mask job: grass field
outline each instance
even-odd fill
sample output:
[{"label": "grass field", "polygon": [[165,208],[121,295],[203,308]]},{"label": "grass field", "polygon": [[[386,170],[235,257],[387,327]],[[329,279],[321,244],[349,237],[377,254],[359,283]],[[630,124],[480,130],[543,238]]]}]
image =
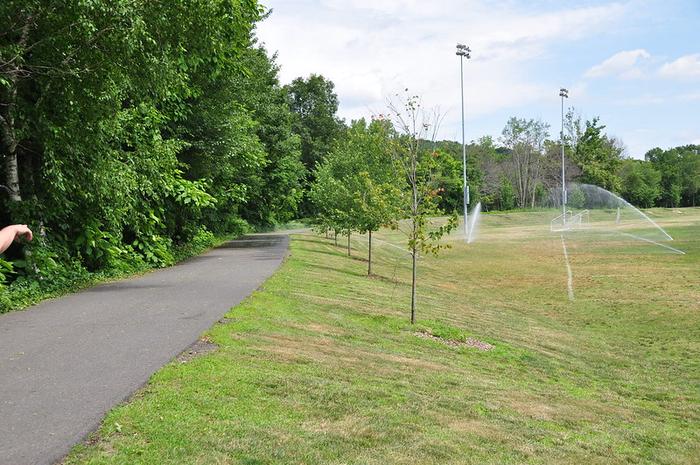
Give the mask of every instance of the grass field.
[{"label": "grass field", "polygon": [[[684,256],[628,237],[593,230],[565,235],[572,272],[575,300],[569,301],[561,235],[549,233],[550,212],[483,215],[479,242],[467,245],[453,237],[452,248],[438,257],[419,260],[418,327],[409,325],[410,257],[388,243],[402,245],[399,231],[381,232],[375,251],[374,277],[366,277],[365,239],[353,239],[353,258],[346,257],[344,247],[317,235],[294,236],[290,257],[277,274],[204,336],[220,346],[217,351],[184,363],[176,361],[165,367],[127,404],[112,411],[89,443],[75,448],[65,464],[559,464],[700,464],[700,209],[658,210],[649,212],[675,239],[673,246],[687,252]],[[494,345],[491,350],[445,344],[437,339],[416,336],[416,330],[453,340],[472,338]]]}]

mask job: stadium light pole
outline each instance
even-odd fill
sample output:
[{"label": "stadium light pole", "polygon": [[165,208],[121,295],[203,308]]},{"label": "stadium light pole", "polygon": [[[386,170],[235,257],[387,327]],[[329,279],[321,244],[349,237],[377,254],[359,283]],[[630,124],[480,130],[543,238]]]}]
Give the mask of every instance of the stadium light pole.
[{"label": "stadium light pole", "polygon": [[468,46],[461,44],[457,44],[456,49],[457,47],[456,55],[460,57],[460,73],[461,95],[462,136],[463,168],[463,201],[464,227],[465,241],[469,240],[468,221],[469,188],[467,182],[467,165],[466,156],[465,133],[464,100],[463,66],[463,58],[470,59],[471,50]]},{"label": "stadium light pole", "polygon": [[561,147],[562,179],[562,217],[563,225],[566,226],[566,208],[567,198],[566,194],[565,173],[565,162],[564,139],[564,98],[568,98],[568,90],[564,88],[560,88],[559,96],[561,97],[561,124],[560,143]]}]

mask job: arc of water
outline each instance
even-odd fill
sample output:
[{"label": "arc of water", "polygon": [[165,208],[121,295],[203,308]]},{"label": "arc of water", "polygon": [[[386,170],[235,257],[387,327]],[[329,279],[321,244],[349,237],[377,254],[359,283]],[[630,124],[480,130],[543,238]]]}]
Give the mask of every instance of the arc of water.
[{"label": "arc of water", "polygon": [[667,249],[677,254],[683,255],[687,254],[685,252],[670,246],[642,237],[632,234],[623,232],[619,232],[624,235],[631,237],[635,239],[647,242]]},{"label": "arc of water", "polygon": [[629,207],[639,213],[642,217],[648,221],[658,229],[667,239],[672,241],[673,239],[665,230],[650,218],[643,212],[622,198],[618,196],[613,193],[594,185],[583,184],[580,186],[587,186],[592,187],[605,192],[609,194],[624,206]]},{"label": "arc of water", "polygon": [[382,243],[386,244],[403,252],[404,252],[409,255],[413,253],[409,250],[405,249],[390,242],[379,239],[375,237],[374,236],[373,240]]},{"label": "arc of water", "polygon": [[468,234],[467,241],[468,244],[473,242],[476,238],[476,234],[475,230],[478,225],[478,221],[481,210],[481,202],[478,202],[474,209],[473,208],[472,216],[468,230]]}]

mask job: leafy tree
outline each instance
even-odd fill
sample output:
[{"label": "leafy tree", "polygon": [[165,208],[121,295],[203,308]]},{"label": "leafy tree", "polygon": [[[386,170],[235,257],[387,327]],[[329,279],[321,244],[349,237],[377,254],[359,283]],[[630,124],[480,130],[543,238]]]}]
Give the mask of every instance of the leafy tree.
[{"label": "leafy tree", "polygon": [[[508,150],[504,148],[500,148],[495,145],[493,138],[488,135],[479,139],[472,149],[470,145],[470,153],[477,155],[483,176],[483,180],[480,186],[480,192],[482,196],[482,201],[485,209],[497,209],[502,208],[500,200],[502,196],[499,194],[504,177],[507,178],[506,167],[509,156]],[[515,197],[512,188],[512,184],[509,183],[510,193],[512,194],[513,204],[510,208],[515,207]]]},{"label": "leafy tree", "polygon": [[[436,161],[440,166],[439,175],[436,181],[440,190],[440,197],[439,206],[441,210],[449,212],[462,211],[463,207],[463,171],[462,148],[461,143],[452,141],[441,141],[434,143],[426,142],[428,148],[433,147],[436,153]],[[482,167],[484,160],[489,154],[489,147],[485,147],[480,143],[472,142],[466,146],[467,156],[467,174],[470,191],[470,203],[473,205],[480,201],[484,175]]]},{"label": "leafy tree", "polygon": [[689,145],[665,150],[654,148],[645,154],[645,159],[650,162],[661,174],[661,188],[660,205],[668,207],[677,207],[683,205],[690,206],[695,204],[700,184],[700,155],[698,155],[698,146]]},{"label": "leafy tree", "polygon": [[248,73],[219,75],[216,79],[204,75],[207,84],[199,97],[190,99],[187,118],[179,124],[178,134],[190,144],[179,158],[189,166],[188,175],[194,179],[207,179],[211,181],[212,193],[217,199],[217,211],[208,215],[206,225],[217,230],[226,230],[241,216],[255,224],[269,225],[277,221],[284,221],[294,214],[301,195],[301,182],[303,167],[299,160],[300,155],[298,137],[291,132],[291,114],[277,79],[277,68],[262,49],[251,46],[241,56]]},{"label": "leafy tree", "polygon": [[[288,104],[293,114],[292,123],[292,131],[299,136],[301,144],[301,160],[306,169],[306,189],[312,184],[315,166],[323,160],[332,149],[335,143],[342,135],[344,128],[344,124],[336,115],[338,108],[338,98],[334,90],[334,83],[320,75],[312,74],[306,79],[299,77],[284,87]],[[303,214],[313,214],[311,202],[302,199],[301,210]]]},{"label": "leafy tree", "polygon": [[335,235],[337,246],[337,237],[339,233],[345,232],[349,235],[352,228],[351,219],[351,205],[353,197],[344,181],[348,173],[340,172],[331,160],[326,160],[316,167],[315,180],[310,189],[309,197],[316,209],[316,221],[322,231],[332,230]]},{"label": "leafy tree", "polygon": [[508,178],[502,176],[498,193],[499,209],[502,210],[513,210],[516,206],[517,200],[515,192],[513,188],[512,184]]},{"label": "leafy tree", "polygon": [[585,193],[579,185],[575,185],[568,196],[567,203],[572,207],[576,209],[582,209],[586,204],[587,199]]},{"label": "leafy tree", "polygon": [[680,158],[677,150],[673,149],[665,151],[659,148],[655,148],[645,153],[645,159],[650,162],[661,174],[661,187],[662,189],[660,201],[662,206],[671,207],[676,207],[680,205],[681,199],[682,188],[680,166]]},{"label": "leafy tree", "polygon": [[429,218],[438,214],[439,193],[436,183],[439,171],[439,165],[436,161],[437,154],[421,142],[425,140],[433,140],[440,120],[437,114],[430,115],[425,111],[418,96],[412,96],[407,93],[406,97],[398,103],[391,103],[389,107],[390,114],[397,132],[392,144],[393,155],[407,182],[409,192],[404,198],[405,214],[409,221],[408,246],[412,256],[411,324],[415,323],[416,313],[417,263],[418,253],[431,253],[437,255],[439,251],[447,246],[439,243],[440,238],[455,228],[458,220],[454,215],[449,218],[446,224],[431,227]]},{"label": "leafy tree", "polygon": [[680,162],[681,166],[681,182],[683,186],[683,204],[686,206],[691,206],[695,207],[700,196],[700,146],[696,145],[682,147],[682,153]]},{"label": "leafy tree", "polygon": [[242,211],[242,215],[253,223],[267,225],[287,221],[296,215],[303,193],[303,182],[305,175],[305,168],[301,161],[301,145],[299,136],[295,134],[292,128],[294,117],[286,98],[286,93],[279,83],[279,69],[275,62],[275,56],[269,58],[263,47],[251,47],[244,56],[245,65],[249,71],[246,75],[239,78],[237,87],[238,101],[250,111],[257,124],[256,133],[266,152],[266,162],[259,174],[262,187],[249,191],[248,200]]},{"label": "leafy tree", "polygon": [[312,188],[314,202],[325,221],[323,226],[338,230],[344,230],[348,235],[352,230],[369,234],[368,275],[371,275],[372,258],[372,233],[381,227],[396,222],[400,213],[401,191],[401,180],[395,167],[391,155],[389,137],[392,130],[385,121],[377,120],[373,121],[368,125],[363,119],[352,122],[347,135],[327,157],[317,170],[316,181]]},{"label": "leafy tree", "polygon": [[598,117],[586,122],[586,128],[575,147],[574,160],[581,170],[580,182],[595,185],[619,194],[622,188],[621,180],[617,173],[621,164],[621,157],[623,149],[617,141],[603,134],[604,125],[600,125]]},{"label": "leafy tree", "polygon": [[623,161],[620,173],[623,187],[621,195],[632,204],[647,208],[654,206],[655,202],[661,195],[661,174],[650,162],[628,159]]},{"label": "leafy tree", "polygon": [[294,132],[299,135],[301,140],[302,162],[310,172],[314,169],[316,164],[323,160],[331,150],[336,139],[340,136],[344,124],[336,116],[338,108],[338,98],[334,90],[334,83],[320,75],[313,74],[306,79],[300,77],[293,80],[291,84],[284,87],[286,93],[289,106],[294,115],[292,126]]},{"label": "leafy tree", "polygon": [[512,116],[508,121],[502,133],[501,141],[510,153],[510,166],[507,173],[515,187],[518,205],[522,208],[528,206],[534,207],[536,196],[536,187],[542,176],[542,166],[544,143],[548,135],[549,125],[541,121],[520,119]]},{"label": "leafy tree", "polygon": [[[541,189],[540,205],[549,206],[561,207],[562,196],[562,172],[561,145],[559,141],[553,141],[549,140],[545,142],[545,149],[542,162],[542,166]],[[565,166],[566,185],[569,185],[577,180],[581,174],[581,169],[571,160],[571,154],[575,147],[571,147],[567,145],[565,148],[565,156],[564,160]]]}]

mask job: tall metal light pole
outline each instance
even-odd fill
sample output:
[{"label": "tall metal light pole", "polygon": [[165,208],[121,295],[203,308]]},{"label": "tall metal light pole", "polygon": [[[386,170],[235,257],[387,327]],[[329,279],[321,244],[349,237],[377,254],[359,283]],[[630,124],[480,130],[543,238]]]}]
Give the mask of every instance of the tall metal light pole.
[{"label": "tall metal light pole", "polygon": [[468,221],[469,188],[467,184],[467,165],[466,156],[465,133],[464,100],[463,67],[463,58],[470,59],[470,55],[471,51],[469,47],[462,44],[457,44],[456,49],[457,47],[456,55],[460,56],[460,73],[461,95],[462,132],[463,170],[463,198],[464,220],[464,228],[465,240],[469,240]]},{"label": "tall metal light pole", "polygon": [[559,96],[561,97],[561,124],[560,143],[561,147],[562,179],[562,217],[563,225],[566,226],[566,206],[567,200],[565,178],[565,162],[564,139],[564,98],[568,98],[568,90],[564,88],[560,88]]}]

